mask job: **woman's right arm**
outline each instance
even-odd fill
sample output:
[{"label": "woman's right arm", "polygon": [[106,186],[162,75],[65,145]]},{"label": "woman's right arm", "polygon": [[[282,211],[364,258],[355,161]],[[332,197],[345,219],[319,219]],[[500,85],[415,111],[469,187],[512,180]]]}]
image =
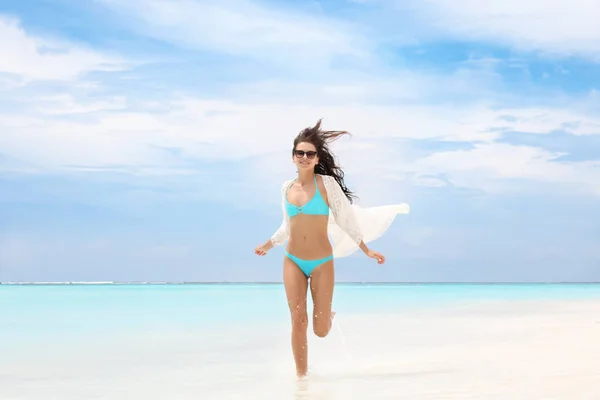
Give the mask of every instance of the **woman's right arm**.
[{"label": "woman's right arm", "polygon": [[285,205],[285,197],[287,186],[289,181],[285,181],[281,189],[282,195],[282,222],[280,226],[274,234],[263,244],[255,249],[255,254],[263,256],[274,247],[285,243],[289,236],[289,219]]}]

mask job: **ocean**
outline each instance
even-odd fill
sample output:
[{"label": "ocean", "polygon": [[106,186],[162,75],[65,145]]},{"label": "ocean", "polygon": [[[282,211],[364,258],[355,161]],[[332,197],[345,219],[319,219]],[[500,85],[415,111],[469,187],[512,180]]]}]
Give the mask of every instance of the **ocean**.
[{"label": "ocean", "polygon": [[283,284],[92,284],[0,285],[0,400],[103,399],[359,399],[370,397],[381,399],[596,399],[600,386],[600,284],[336,284],[335,288],[333,309],[337,313],[331,333],[324,340],[314,336],[309,325],[309,376],[301,381],[296,378],[290,344],[290,324]]}]

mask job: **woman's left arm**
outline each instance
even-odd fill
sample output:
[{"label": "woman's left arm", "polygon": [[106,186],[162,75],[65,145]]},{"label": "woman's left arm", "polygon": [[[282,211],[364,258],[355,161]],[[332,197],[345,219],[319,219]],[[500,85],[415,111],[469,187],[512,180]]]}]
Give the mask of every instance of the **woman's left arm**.
[{"label": "woman's left arm", "polygon": [[357,219],[351,204],[349,200],[335,179],[329,176],[324,176],[324,182],[327,192],[329,205],[335,218],[336,223],[340,228],[346,232],[355,243],[363,252],[366,256],[376,259],[380,265],[385,262],[385,257],[378,252],[370,249],[363,240],[363,236]]}]

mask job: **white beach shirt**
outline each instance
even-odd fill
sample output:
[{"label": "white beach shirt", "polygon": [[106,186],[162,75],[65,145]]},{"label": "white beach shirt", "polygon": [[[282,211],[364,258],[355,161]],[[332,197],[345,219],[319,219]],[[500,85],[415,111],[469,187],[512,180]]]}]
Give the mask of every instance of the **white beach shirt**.
[{"label": "white beach shirt", "polygon": [[[385,233],[398,214],[408,214],[410,209],[408,204],[404,203],[374,207],[363,208],[351,203],[346,196],[337,182],[332,176],[320,175],[323,181],[326,190],[329,207],[331,211],[328,224],[328,234],[331,238],[334,256],[339,258],[350,255],[359,249],[361,241],[367,243],[380,237]],[[289,238],[289,217],[285,206],[287,190],[294,180],[286,180],[281,188],[283,217],[281,226],[273,235],[270,240],[274,246],[281,245]]]}]

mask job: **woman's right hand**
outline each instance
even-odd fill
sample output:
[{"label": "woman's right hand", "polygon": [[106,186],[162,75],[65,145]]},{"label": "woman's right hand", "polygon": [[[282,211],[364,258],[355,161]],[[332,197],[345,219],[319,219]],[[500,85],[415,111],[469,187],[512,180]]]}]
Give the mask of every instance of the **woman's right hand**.
[{"label": "woman's right hand", "polygon": [[261,256],[263,256],[267,254],[269,250],[273,248],[273,246],[270,240],[264,244],[257,247],[256,247],[254,251],[256,255]]}]

